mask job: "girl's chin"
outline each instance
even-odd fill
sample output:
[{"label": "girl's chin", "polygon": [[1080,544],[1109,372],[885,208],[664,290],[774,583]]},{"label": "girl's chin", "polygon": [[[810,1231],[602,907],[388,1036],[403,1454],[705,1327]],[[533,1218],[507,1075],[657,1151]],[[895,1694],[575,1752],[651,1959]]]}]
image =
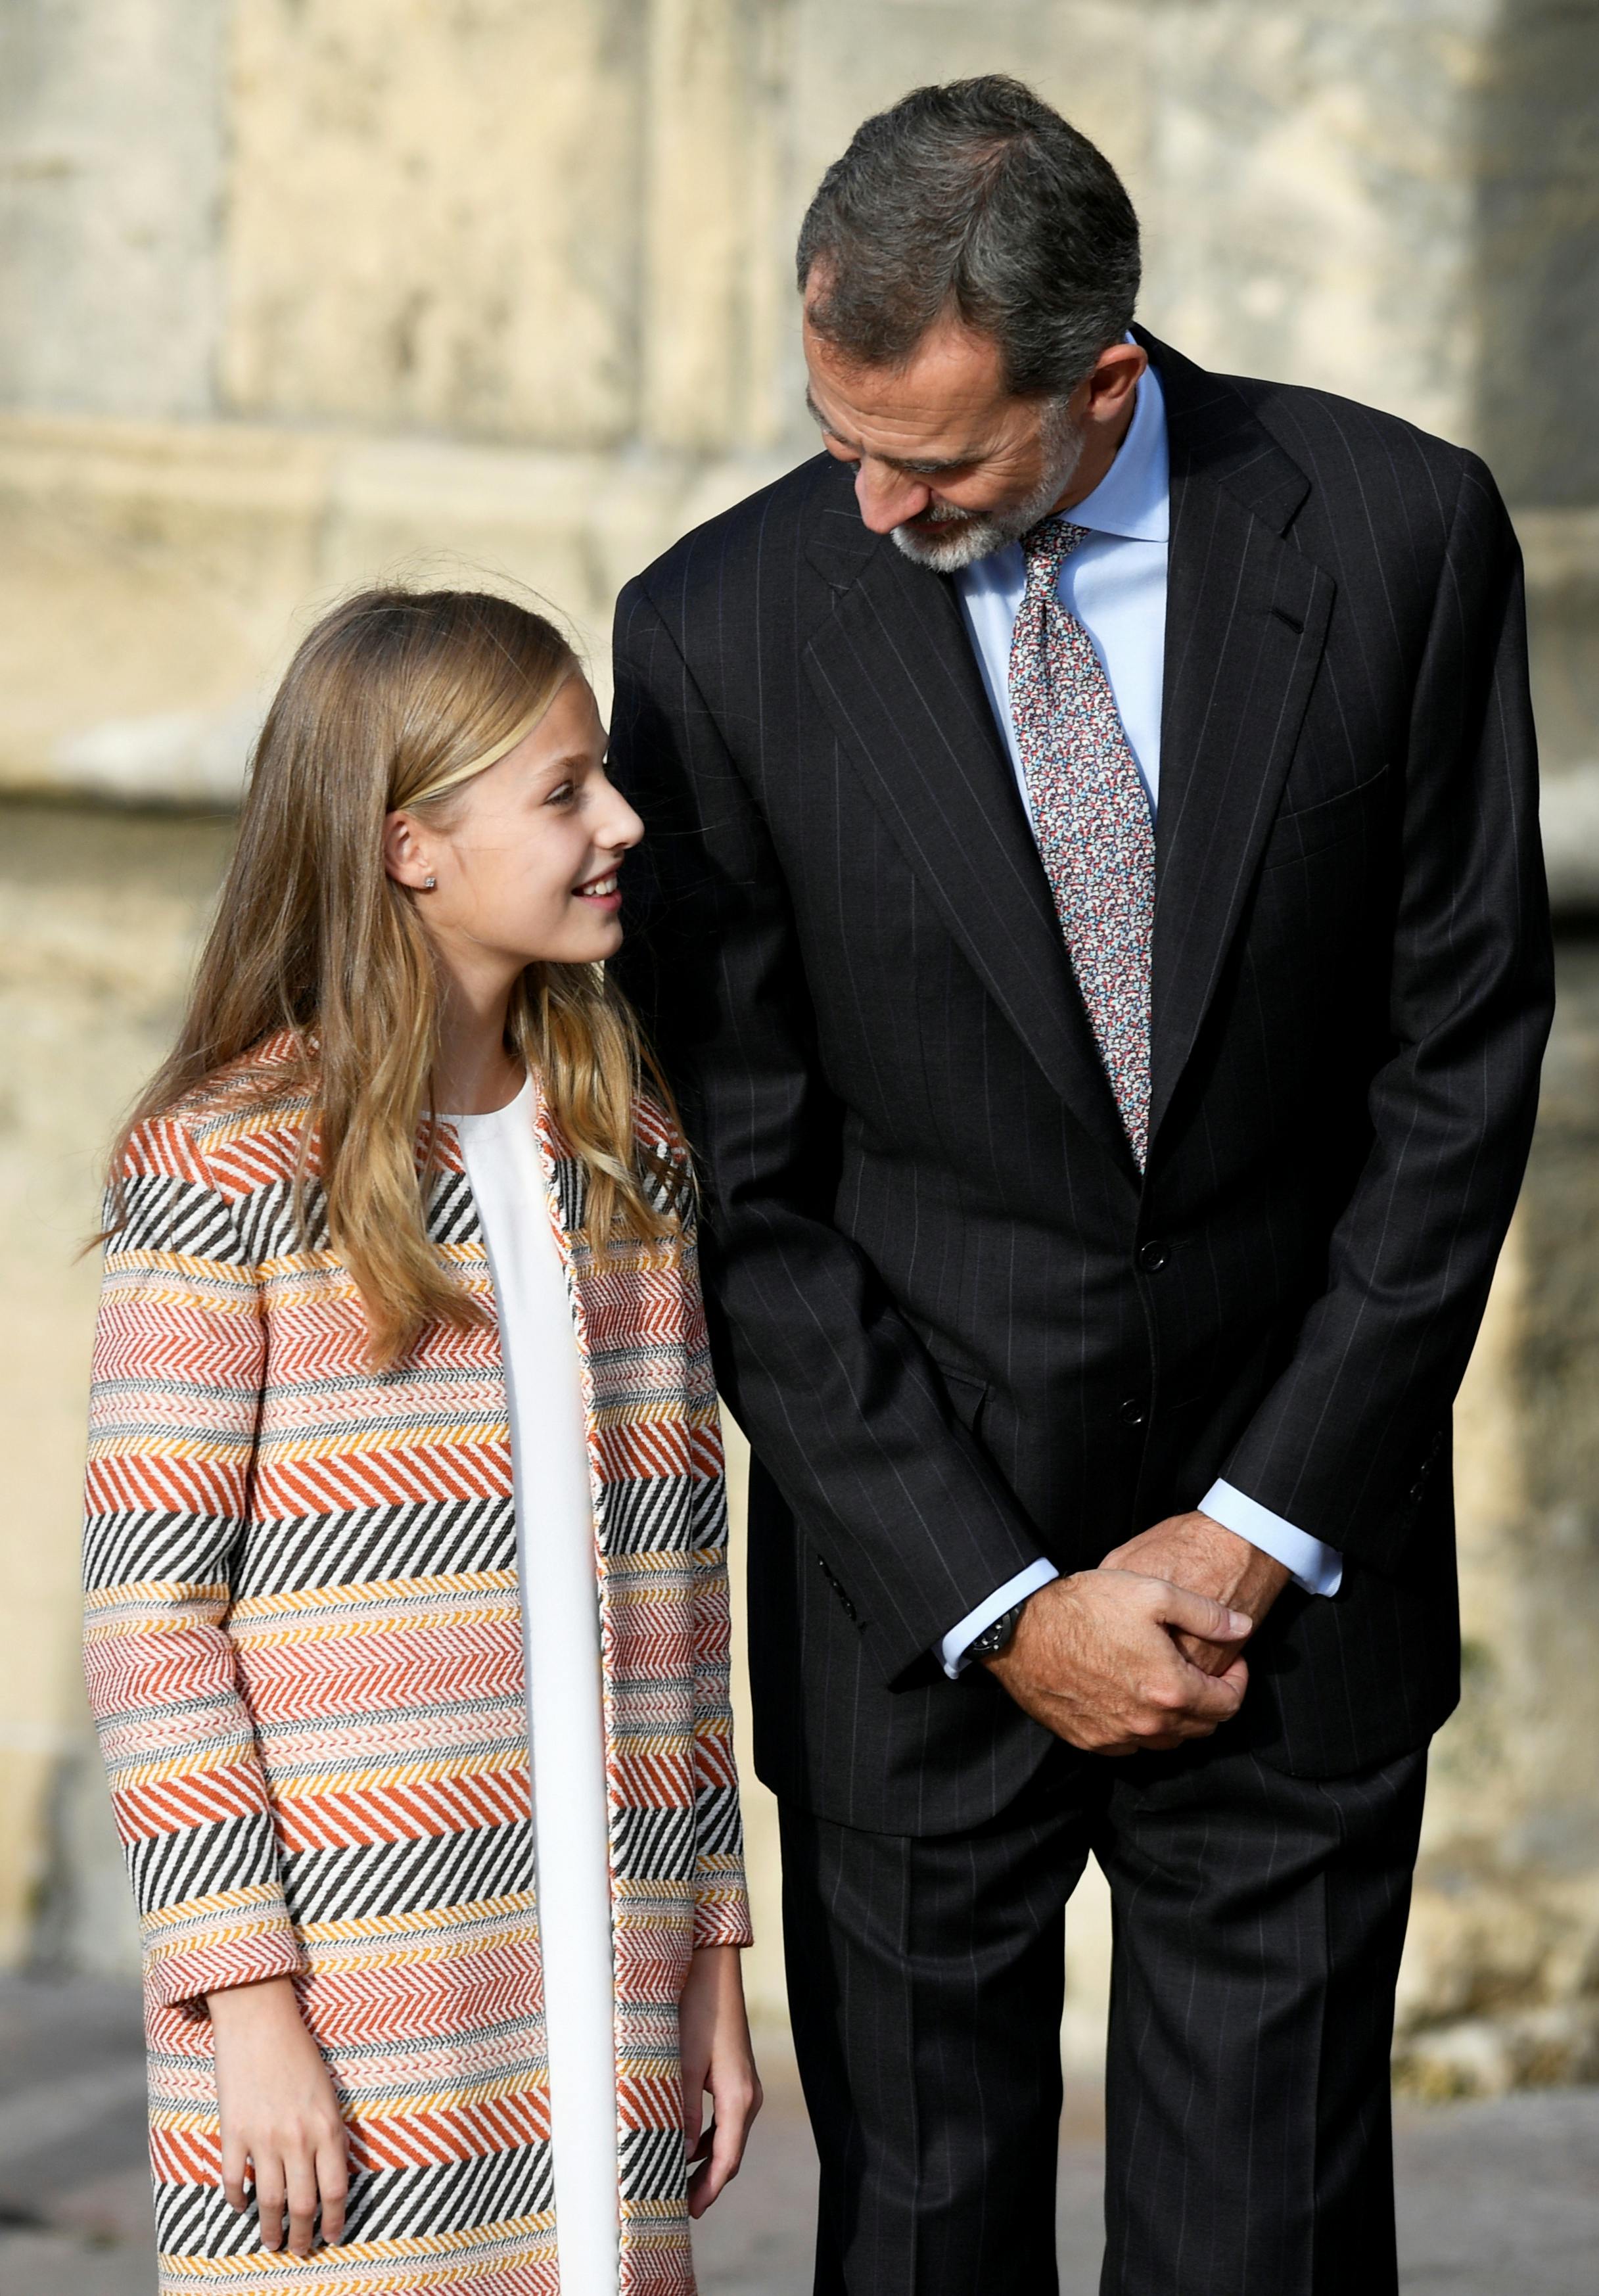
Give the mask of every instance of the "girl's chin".
[{"label": "girl's chin", "polygon": [[620,917],[615,911],[600,909],[594,915],[578,920],[561,936],[557,943],[541,949],[528,961],[574,964],[601,962],[614,955],[621,947],[624,936]]}]

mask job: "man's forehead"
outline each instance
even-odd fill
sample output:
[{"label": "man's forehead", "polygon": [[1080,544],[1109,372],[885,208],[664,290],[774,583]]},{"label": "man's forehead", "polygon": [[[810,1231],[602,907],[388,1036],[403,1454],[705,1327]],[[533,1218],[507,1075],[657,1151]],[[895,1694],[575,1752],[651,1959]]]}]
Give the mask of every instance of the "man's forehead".
[{"label": "man's forehead", "polygon": [[988,404],[1005,398],[1001,350],[992,337],[969,326],[952,315],[937,320],[906,358],[876,365],[848,358],[812,325],[808,309],[802,329],[806,359],[813,378],[821,374],[833,389],[847,388],[861,404],[900,399],[906,395],[945,401],[955,398]]},{"label": "man's forehead", "polygon": [[901,365],[868,366],[844,361],[807,325],[804,340],[809,380],[808,404],[819,422],[846,445],[863,446],[890,459],[956,463],[994,448],[1021,416],[1024,409],[1004,391],[996,347],[964,329],[941,329]]}]

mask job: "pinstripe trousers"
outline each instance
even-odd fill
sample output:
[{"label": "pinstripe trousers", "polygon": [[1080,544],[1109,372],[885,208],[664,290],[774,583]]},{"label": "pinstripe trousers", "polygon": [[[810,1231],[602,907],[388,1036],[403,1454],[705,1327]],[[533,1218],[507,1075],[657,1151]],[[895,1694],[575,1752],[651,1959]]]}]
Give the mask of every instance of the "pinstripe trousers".
[{"label": "pinstripe trousers", "polygon": [[1054,2223],[1064,1907],[1092,1849],[1111,1886],[1115,1935],[1107,2076],[1107,2243],[1101,2296],[1388,2296],[1397,2290],[1388,2065],[1395,1988],[1420,1824],[1426,1754],[1408,1755],[1349,1779],[1307,1782],[1211,1743],[1176,1755],[1095,1764],[1062,1747],[1023,1800],[978,1830],[932,1838],[873,1833],[783,1809],[785,1930],[795,2043],[822,2165],[815,2296],[1052,2296],[1057,2286]]}]

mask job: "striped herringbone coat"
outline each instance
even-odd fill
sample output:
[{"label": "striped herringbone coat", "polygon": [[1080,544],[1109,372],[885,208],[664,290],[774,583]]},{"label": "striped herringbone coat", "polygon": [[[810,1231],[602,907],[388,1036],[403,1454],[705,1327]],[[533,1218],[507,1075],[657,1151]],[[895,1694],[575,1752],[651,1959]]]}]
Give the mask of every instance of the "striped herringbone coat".
[{"label": "striped herringbone coat", "polygon": [[[334,1255],[300,1244],[291,1200],[302,1108],[285,1094],[250,1108],[212,1088],[137,1134],[126,1165],[126,1222],[110,1242],[96,1347],[86,1533],[86,1670],[143,1925],[160,2286],[352,2296],[449,2288],[460,2296],[545,2296],[558,2286],[507,1401],[497,1330],[430,1328],[397,1372],[369,1372],[358,1298]],[[749,1939],[727,1700],[724,1497],[715,1400],[689,1234],[592,1251],[580,1237],[583,1176],[541,1107],[537,1123],[583,1361],[596,1520],[609,1767],[624,2287],[627,2296],[691,2292],[676,2006],[693,1946]],[[354,2171],[347,2240],[303,2261],[268,2254],[222,2194],[207,1991],[289,1972],[339,2088]],[[448,1135],[429,1201],[429,1232],[468,1289],[491,1302],[490,1267],[457,1145]]]}]

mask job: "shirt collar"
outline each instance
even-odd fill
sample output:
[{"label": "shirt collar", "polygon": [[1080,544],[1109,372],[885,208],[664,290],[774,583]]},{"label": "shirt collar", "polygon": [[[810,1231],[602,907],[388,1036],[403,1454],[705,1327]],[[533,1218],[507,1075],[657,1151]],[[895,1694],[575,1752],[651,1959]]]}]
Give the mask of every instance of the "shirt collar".
[{"label": "shirt collar", "polygon": [[1146,367],[1137,384],[1134,417],[1109,472],[1089,496],[1061,514],[1072,524],[1123,538],[1163,543],[1168,539],[1169,496],[1169,463],[1166,416],[1161,387],[1152,365]]}]

